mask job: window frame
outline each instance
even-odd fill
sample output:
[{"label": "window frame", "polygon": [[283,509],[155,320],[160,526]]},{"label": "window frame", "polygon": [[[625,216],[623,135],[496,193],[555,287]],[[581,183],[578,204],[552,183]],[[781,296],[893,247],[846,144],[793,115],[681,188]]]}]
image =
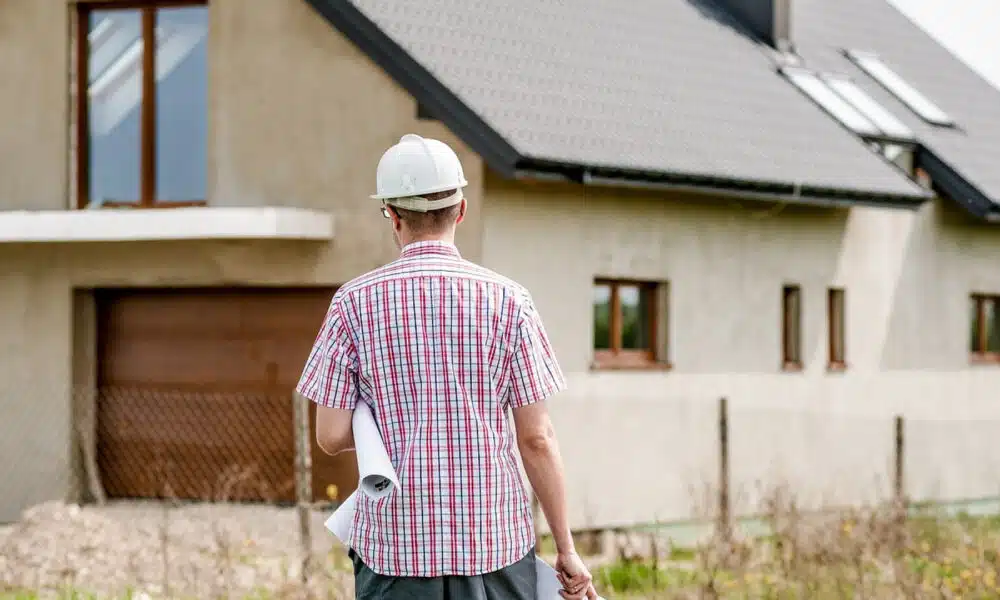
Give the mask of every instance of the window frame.
[{"label": "window frame", "polygon": [[1000,321],[997,311],[1000,307],[1000,294],[972,293],[969,300],[975,304],[975,339],[969,341],[976,345],[976,350],[970,349],[970,360],[975,364],[1000,364],[1000,352],[987,352],[988,341],[988,324],[986,307],[989,302],[994,303],[994,320]]},{"label": "window frame", "polygon": [[[613,370],[636,369],[662,369],[670,367],[669,363],[657,359],[660,344],[666,340],[660,340],[659,327],[667,317],[659,315],[658,306],[658,292],[668,283],[645,280],[625,279],[600,277],[593,280],[591,288],[604,285],[610,288],[609,311],[609,338],[611,349],[598,349],[593,347],[593,330],[594,324],[593,303],[591,307],[591,324],[592,328],[591,343],[593,355],[593,368]],[[624,286],[637,286],[641,294],[646,295],[649,345],[648,349],[622,349],[622,315],[619,289]]]},{"label": "window frame", "polygon": [[77,3],[75,8],[76,36],[74,47],[76,76],[75,95],[76,126],[74,133],[76,145],[76,198],[75,205],[78,210],[87,209],[90,203],[90,130],[89,69],[90,59],[89,30],[90,14],[96,11],[115,11],[140,10],[143,49],[141,71],[140,128],[140,194],[137,202],[117,201],[102,203],[101,208],[157,209],[205,206],[208,198],[176,201],[156,201],[156,85],[155,66],[156,52],[147,52],[146,48],[155,46],[156,13],[159,9],[208,6],[208,0],[90,0]]},{"label": "window frame", "polygon": [[[828,348],[828,370],[835,371],[842,371],[847,368],[846,353],[847,334],[846,301],[846,290],[842,287],[830,287],[827,291],[827,326]],[[841,354],[837,356],[837,344],[838,340]]]},{"label": "window frame", "polygon": [[[801,286],[796,284],[787,284],[782,287],[782,315],[781,324],[782,346],[782,369],[786,371],[801,371],[803,367],[802,350],[803,343],[802,300],[803,296]],[[796,352],[792,353],[791,342],[794,335]],[[790,319],[794,325],[794,332],[790,326]],[[794,298],[794,315],[792,308],[792,298]]]}]

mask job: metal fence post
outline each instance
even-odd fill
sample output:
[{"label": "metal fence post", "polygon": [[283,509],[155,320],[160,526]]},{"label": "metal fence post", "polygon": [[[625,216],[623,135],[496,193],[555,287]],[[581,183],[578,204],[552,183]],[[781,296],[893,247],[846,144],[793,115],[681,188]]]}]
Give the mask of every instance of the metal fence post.
[{"label": "metal fence post", "polygon": [[901,525],[906,517],[907,505],[905,485],[905,424],[903,415],[896,415],[894,419],[894,453],[893,476],[893,494],[894,510],[898,521]]},{"label": "metal fence post", "polygon": [[719,401],[719,425],[718,429],[719,443],[719,481],[718,504],[718,519],[717,526],[720,539],[727,542],[731,540],[732,533],[731,526],[730,483],[729,444],[728,403],[727,398],[723,397]]}]

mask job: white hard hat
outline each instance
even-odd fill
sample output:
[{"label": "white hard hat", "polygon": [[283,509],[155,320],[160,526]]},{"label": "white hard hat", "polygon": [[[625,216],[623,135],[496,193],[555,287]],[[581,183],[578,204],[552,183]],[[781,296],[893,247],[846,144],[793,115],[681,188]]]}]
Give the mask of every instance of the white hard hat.
[{"label": "white hard hat", "polygon": [[[422,212],[439,209],[458,204],[464,198],[460,190],[468,184],[457,155],[448,145],[438,140],[425,138],[414,134],[405,134],[398,143],[385,152],[378,163],[376,177],[376,193],[370,197],[401,208]],[[426,200],[420,196],[455,189],[456,194],[437,200]]]}]

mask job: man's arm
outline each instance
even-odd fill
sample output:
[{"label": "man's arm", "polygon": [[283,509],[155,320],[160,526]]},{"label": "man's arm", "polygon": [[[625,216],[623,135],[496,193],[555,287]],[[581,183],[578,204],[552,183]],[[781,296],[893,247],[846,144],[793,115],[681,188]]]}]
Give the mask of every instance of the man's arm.
[{"label": "man's arm", "polygon": [[575,551],[574,545],[568,522],[564,470],[556,436],[546,405],[542,402],[537,402],[513,410],[513,414],[518,446],[527,476],[548,524],[559,553],[570,553]]},{"label": "man's arm", "polygon": [[522,300],[513,337],[511,366],[512,372],[509,400],[512,408],[518,445],[526,473],[555,539],[559,552],[572,552],[573,544],[568,525],[563,468],[555,433],[547,408],[542,401],[553,394],[565,388],[565,381],[544,327],[531,299],[529,295]]},{"label": "man's arm", "polygon": [[562,585],[564,598],[597,598],[591,575],[576,552],[568,522],[564,470],[555,433],[544,399],[565,388],[565,380],[530,296],[523,299],[513,340],[511,365],[512,373],[509,400],[512,408],[518,445],[526,473],[548,523],[556,545],[558,554],[555,567]]},{"label": "man's arm", "polygon": [[316,439],[320,448],[329,455],[334,456],[340,453],[354,449],[354,441],[352,424],[353,420],[353,410],[347,410],[318,405],[316,416]]},{"label": "man's arm", "polygon": [[342,314],[341,299],[335,296],[315,342],[296,389],[303,396],[317,404],[316,425],[316,437],[319,447],[328,454],[333,455],[352,449],[354,445],[352,424],[353,412],[358,400],[358,386],[357,381],[358,357],[356,348],[351,338]]}]

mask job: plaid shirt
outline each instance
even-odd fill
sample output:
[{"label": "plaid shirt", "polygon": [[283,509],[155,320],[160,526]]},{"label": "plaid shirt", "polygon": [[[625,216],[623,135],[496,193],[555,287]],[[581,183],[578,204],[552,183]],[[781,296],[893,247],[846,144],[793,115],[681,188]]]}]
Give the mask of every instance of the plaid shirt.
[{"label": "plaid shirt", "polygon": [[359,400],[369,402],[401,485],[385,498],[374,500],[361,493],[350,544],[367,566],[377,573],[395,576],[475,575],[498,570],[524,557],[535,543],[531,509],[518,468],[508,411],[543,399],[565,387],[565,381],[529,293],[522,286],[461,258],[454,245],[441,242],[418,242],[405,246],[400,258],[341,287],[335,294],[297,388],[298,393],[322,406],[353,410]]}]

